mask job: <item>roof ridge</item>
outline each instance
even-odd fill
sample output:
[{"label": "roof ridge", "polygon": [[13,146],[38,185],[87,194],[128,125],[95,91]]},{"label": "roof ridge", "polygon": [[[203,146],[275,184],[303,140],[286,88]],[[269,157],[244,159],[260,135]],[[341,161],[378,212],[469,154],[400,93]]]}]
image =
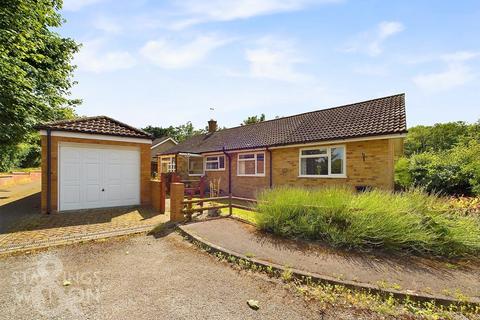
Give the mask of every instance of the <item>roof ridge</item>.
[{"label": "roof ridge", "polygon": [[98,118],[104,118],[114,122],[118,124],[126,127],[134,131],[144,134],[153,138],[153,135],[143,130],[129,125],[120,121],[107,116],[98,116]]},{"label": "roof ridge", "polygon": [[281,117],[273,119],[265,120],[264,121],[250,124],[241,125],[233,127],[227,128],[217,131],[217,132],[229,130],[238,128],[242,128],[252,126],[259,125],[264,123],[276,121],[295,117],[311,113],[326,111],[334,109],[342,108],[351,106],[359,104],[362,104],[375,101],[377,100],[381,100],[395,97],[400,96],[405,96],[405,93],[398,93],[400,94],[395,94],[387,96],[371,99],[365,100],[358,102],[346,104],[338,106],[331,107],[323,109],[314,110],[292,115]]},{"label": "roof ridge", "polygon": [[45,126],[51,125],[62,124],[73,122],[77,122],[81,121],[97,119],[102,118],[109,118],[105,116],[82,116],[72,119],[67,119],[52,121],[51,121],[43,123],[41,124]]}]

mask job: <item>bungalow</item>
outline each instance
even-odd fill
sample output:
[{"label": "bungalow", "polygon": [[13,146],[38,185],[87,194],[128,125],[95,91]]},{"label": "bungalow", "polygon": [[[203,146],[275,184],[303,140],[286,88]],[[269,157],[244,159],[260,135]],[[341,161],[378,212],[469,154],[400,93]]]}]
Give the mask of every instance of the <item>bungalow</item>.
[{"label": "bungalow", "polygon": [[369,187],[391,190],[394,188],[394,162],[403,152],[403,140],[407,132],[404,93],[381,98],[275,119],[254,124],[219,130],[216,121],[210,119],[207,133],[195,136],[159,154],[159,172],[175,172],[185,180],[191,180],[203,176],[210,181],[214,180],[219,182],[221,191],[242,197],[255,197],[256,193],[265,188],[284,185],[293,186],[315,187],[339,184],[358,189]]}]

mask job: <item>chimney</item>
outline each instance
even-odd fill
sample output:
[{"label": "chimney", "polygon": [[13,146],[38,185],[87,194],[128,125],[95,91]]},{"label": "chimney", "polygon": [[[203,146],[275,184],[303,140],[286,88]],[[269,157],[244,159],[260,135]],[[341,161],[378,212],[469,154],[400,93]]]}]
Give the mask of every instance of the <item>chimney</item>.
[{"label": "chimney", "polygon": [[212,119],[209,121],[208,122],[208,133],[215,133],[213,132],[217,131],[217,121]]}]

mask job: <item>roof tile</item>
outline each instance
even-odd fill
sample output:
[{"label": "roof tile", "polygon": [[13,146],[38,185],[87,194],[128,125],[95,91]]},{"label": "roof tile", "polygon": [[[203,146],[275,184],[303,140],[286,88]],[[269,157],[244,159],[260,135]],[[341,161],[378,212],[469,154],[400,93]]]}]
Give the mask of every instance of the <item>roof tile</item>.
[{"label": "roof tile", "polygon": [[130,137],[152,139],[152,136],[148,133],[142,130],[132,127],[117,120],[104,116],[97,116],[95,117],[88,117],[71,120],[66,120],[48,123],[38,126],[38,129],[49,129],[57,131],[66,131],[83,133]]},{"label": "roof tile", "polygon": [[212,134],[197,135],[161,153],[170,154],[182,152],[194,153],[215,152],[213,151],[246,149],[324,141],[399,133],[407,133],[405,109],[405,94],[400,94],[367,101],[321,110],[286,117],[218,131]]}]

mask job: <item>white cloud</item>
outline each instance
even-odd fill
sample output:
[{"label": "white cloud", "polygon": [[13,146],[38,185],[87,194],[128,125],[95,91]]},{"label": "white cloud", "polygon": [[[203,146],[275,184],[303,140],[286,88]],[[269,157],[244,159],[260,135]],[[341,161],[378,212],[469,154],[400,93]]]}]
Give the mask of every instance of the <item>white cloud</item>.
[{"label": "white cloud", "polygon": [[93,20],[93,26],[97,29],[102,31],[106,33],[116,34],[122,31],[122,26],[116,21],[111,18],[104,16],[100,16]]},{"label": "white cloud", "polygon": [[403,31],[405,28],[403,24],[399,22],[395,21],[384,21],[379,23],[375,29],[375,30],[369,32],[363,33],[355,39],[349,43],[344,51],[349,52],[362,52],[367,54],[371,56],[376,56],[380,55],[383,51],[383,43],[389,38]]},{"label": "white cloud", "polygon": [[179,29],[187,27],[195,24],[213,21],[227,21],[250,18],[256,16],[273,14],[283,12],[295,11],[303,9],[308,6],[316,4],[341,2],[343,0],[212,0],[208,1],[200,0],[183,0],[175,2],[188,17],[176,22],[173,27]]},{"label": "white cloud", "polygon": [[479,56],[480,54],[479,52],[465,51],[458,51],[456,52],[442,55],[440,59],[450,62],[461,62],[465,61],[470,60]]},{"label": "white cloud", "polygon": [[63,3],[63,9],[67,11],[77,11],[81,9],[86,6],[88,6],[102,1],[104,0],[64,0]]},{"label": "white cloud", "polygon": [[428,92],[438,92],[447,90],[464,85],[476,78],[476,74],[473,73],[471,69],[465,62],[480,56],[479,52],[463,51],[456,52],[442,55],[438,58],[446,63],[446,68],[444,71],[426,74],[421,74],[414,77],[413,81],[419,88]]},{"label": "white cloud", "polygon": [[205,58],[213,50],[224,45],[230,41],[228,40],[219,38],[215,36],[198,36],[192,42],[181,44],[177,44],[171,43],[164,39],[154,40],[147,42],[140,51],[143,56],[153,63],[164,68],[184,68],[192,66]]},{"label": "white cloud", "polygon": [[309,75],[301,73],[295,70],[295,66],[304,61],[298,57],[298,54],[291,43],[282,41],[282,42],[269,39],[264,39],[259,42],[260,46],[254,49],[247,49],[245,53],[246,59],[249,63],[250,76],[256,78],[262,78],[292,82],[305,81],[313,78]]},{"label": "white cloud", "polygon": [[75,58],[75,62],[79,67],[79,69],[91,72],[99,73],[131,68],[136,64],[135,58],[127,51],[116,51],[102,52],[101,50],[103,46],[103,41],[98,39],[92,41],[84,42],[80,51]]}]

